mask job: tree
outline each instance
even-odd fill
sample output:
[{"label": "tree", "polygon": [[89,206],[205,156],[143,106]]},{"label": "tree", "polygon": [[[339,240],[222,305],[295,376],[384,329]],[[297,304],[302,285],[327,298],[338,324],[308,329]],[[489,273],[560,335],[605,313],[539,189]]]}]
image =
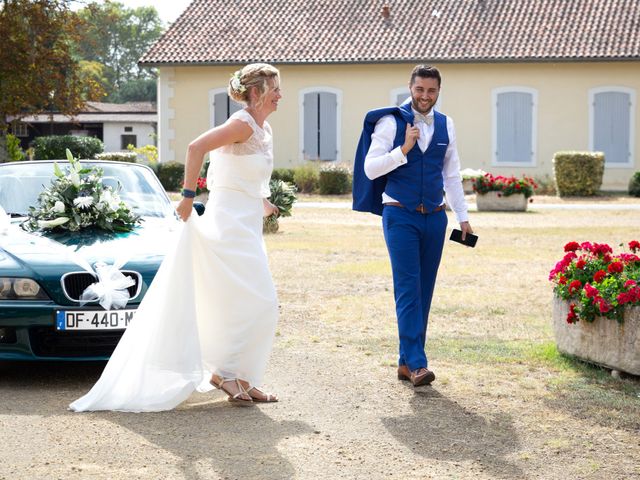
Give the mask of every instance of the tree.
[{"label": "tree", "polygon": [[84,105],[86,100],[101,98],[100,85],[90,77],[82,77],[79,64],[72,52],[72,45],[78,41],[77,32],[81,31],[81,22],[78,16],[69,9],[70,0],[3,0],[0,4],[0,37],[2,41],[0,52],[0,143],[0,161],[6,161],[6,147],[4,134],[7,130],[9,117],[18,118],[47,111],[56,111],[66,114],[76,114]]},{"label": "tree", "polygon": [[117,102],[132,100],[155,100],[155,93],[150,93],[150,79],[154,83],[157,76],[155,70],[140,68],[137,61],[162,34],[164,26],[154,6],[131,9],[116,1],[107,1],[98,3],[91,3],[78,13],[88,26],[83,33],[83,40],[77,46],[78,53],[84,60],[102,63],[105,67],[104,73],[111,87],[107,100]]}]

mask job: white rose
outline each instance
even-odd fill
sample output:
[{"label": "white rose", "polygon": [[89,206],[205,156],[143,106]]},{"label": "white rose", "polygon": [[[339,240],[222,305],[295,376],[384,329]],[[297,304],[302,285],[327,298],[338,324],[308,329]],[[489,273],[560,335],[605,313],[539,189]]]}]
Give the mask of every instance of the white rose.
[{"label": "white rose", "polygon": [[69,174],[69,178],[72,183],[75,187],[79,187],[80,185],[80,178],[79,174],[75,171],[73,171]]},{"label": "white rose", "polygon": [[52,209],[53,211],[54,212],[59,213],[63,213],[65,210],[65,206],[63,202],[58,200],[59,201],[56,201]]}]

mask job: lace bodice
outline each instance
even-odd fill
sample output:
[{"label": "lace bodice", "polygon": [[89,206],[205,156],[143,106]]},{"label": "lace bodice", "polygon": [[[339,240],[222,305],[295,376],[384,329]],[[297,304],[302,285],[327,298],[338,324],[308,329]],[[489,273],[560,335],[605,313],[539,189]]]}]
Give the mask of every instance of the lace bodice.
[{"label": "lace bodice", "polygon": [[245,122],[252,128],[253,132],[252,136],[245,142],[226,145],[218,149],[220,152],[237,155],[245,155],[260,154],[265,156],[271,165],[273,162],[273,144],[272,131],[270,125],[265,121],[262,128],[258,125],[253,117],[246,110],[242,109],[231,115],[230,119],[236,119]]},{"label": "lace bodice", "polygon": [[240,120],[248,124],[253,129],[253,134],[247,141],[223,146],[211,152],[211,160],[207,177],[207,183],[210,189],[228,189],[241,191],[251,196],[265,198],[270,196],[269,182],[273,166],[273,156],[271,128],[265,120],[263,128],[259,127],[252,116],[244,109],[234,113],[230,118]]}]

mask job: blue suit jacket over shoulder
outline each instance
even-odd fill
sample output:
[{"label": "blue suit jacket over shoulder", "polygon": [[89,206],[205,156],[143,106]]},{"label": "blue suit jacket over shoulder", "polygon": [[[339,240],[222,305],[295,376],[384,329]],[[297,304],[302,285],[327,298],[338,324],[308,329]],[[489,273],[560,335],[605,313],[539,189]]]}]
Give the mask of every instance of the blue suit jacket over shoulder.
[{"label": "blue suit jacket over shoulder", "polygon": [[363,130],[356,151],[354,163],[352,192],[353,198],[352,210],[373,213],[382,216],[382,197],[386,184],[386,175],[372,180],[367,177],[364,171],[364,162],[371,143],[371,136],[374,131],[376,123],[385,115],[394,115],[396,122],[396,135],[393,148],[395,148],[404,142],[406,123],[413,125],[414,116],[411,107],[410,98],[398,107],[388,107],[371,110],[365,115]]}]

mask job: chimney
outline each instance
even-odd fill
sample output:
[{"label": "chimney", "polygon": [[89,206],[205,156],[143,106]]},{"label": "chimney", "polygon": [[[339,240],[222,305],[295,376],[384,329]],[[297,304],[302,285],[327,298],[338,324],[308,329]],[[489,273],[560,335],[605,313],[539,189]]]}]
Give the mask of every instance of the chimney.
[{"label": "chimney", "polygon": [[385,3],[382,8],[382,15],[384,19],[389,19],[390,15],[390,7],[388,3]]}]

